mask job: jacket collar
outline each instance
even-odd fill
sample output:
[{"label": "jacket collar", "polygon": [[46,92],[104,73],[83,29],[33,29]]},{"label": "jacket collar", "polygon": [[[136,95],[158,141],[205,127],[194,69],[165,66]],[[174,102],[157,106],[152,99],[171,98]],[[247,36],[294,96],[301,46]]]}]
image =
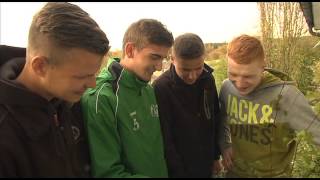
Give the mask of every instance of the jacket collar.
[{"label": "jacket collar", "polygon": [[138,90],[140,90],[148,85],[148,82],[143,81],[138,78],[135,74],[123,68],[120,64],[120,63],[113,59],[108,68],[109,71],[117,82],[119,79],[119,83],[124,86]]},{"label": "jacket collar", "polygon": [[53,115],[57,110],[59,106],[63,103],[63,101],[56,99],[49,101],[42,97],[28,90],[19,84],[15,81],[24,65],[25,60],[20,58],[18,59],[13,59],[11,60],[1,67],[0,72],[1,75],[0,80],[0,105],[6,106],[11,115],[12,115],[23,128],[28,136],[33,139],[39,137],[48,132],[48,130],[53,123]]}]

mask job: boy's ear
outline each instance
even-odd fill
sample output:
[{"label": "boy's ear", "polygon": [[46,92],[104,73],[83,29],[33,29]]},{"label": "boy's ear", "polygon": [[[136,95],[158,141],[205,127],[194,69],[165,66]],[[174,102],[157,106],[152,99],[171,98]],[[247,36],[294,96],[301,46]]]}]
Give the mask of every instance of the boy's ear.
[{"label": "boy's ear", "polygon": [[133,58],[134,56],[134,48],[135,50],[134,45],[132,42],[128,42],[127,44],[126,42],[125,49],[125,56],[127,56],[129,58]]},{"label": "boy's ear", "polygon": [[170,59],[171,59],[172,62],[174,62],[176,58],[174,54],[172,54]]},{"label": "boy's ear", "polygon": [[36,74],[41,77],[45,76],[48,70],[49,66],[48,59],[46,57],[42,56],[35,56],[35,57],[31,59],[31,65],[32,69],[34,72]]}]

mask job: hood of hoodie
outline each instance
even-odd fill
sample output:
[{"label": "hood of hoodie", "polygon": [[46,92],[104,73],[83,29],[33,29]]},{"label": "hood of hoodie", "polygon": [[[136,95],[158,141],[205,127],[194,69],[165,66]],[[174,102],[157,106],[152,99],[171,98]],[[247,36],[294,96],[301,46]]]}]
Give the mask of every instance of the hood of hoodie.
[{"label": "hood of hoodie", "polygon": [[262,80],[260,84],[256,89],[255,91],[258,91],[262,89],[274,86],[281,85],[287,85],[291,84],[292,85],[296,85],[296,83],[286,74],[278,70],[273,69],[269,68],[265,68],[265,71],[264,71]]},{"label": "hood of hoodie", "polygon": [[25,62],[25,58],[14,58],[3,64],[0,68],[0,104],[15,105],[24,106],[47,107],[48,103],[49,102],[45,99],[36,94],[35,94],[28,90],[23,86],[15,81],[15,80],[21,72],[24,66]]},{"label": "hood of hoodie", "polygon": [[14,58],[21,57],[26,57],[26,48],[15,47],[3,45],[0,45],[0,67],[5,63],[10,60]]},{"label": "hood of hoodie", "polygon": [[[23,128],[28,136],[33,139],[40,137],[47,132],[50,127],[51,122],[42,120],[45,118],[48,118],[56,112],[58,107],[62,104],[63,101],[56,99],[49,101],[42,97],[30,91],[20,84],[15,80],[21,72],[24,66],[25,62],[25,58],[14,58],[9,60],[0,67],[0,106],[5,107],[18,122]],[[40,118],[27,118],[32,111],[34,116]],[[43,111],[39,111],[40,108]]]},{"label": "hood of hoodie", "polygon": [[25,64],[26,49],[24,48],[13,47],[9,46],[1,45],[0,50],[1,53],[0,58],[1,62],[0,63],[0,104],[15,105],[33,107],[31,106],[39,107],[43,107],[48,105],[48,101],[45,99],[33,93],[28,90],[23,86],[15,81],[21,72]]},{"label": "hood of hoodie", "polygon": [[[5,107],[24,129],[29,137],[34,138],[40,137],[47,132],[50,127],[51,121],[45,121],[42,119],[49,119],[60,109],[61,111],[63,106],[67,105],[65,101],[55,98],[50,101],[30,91],[16,81],[16,79],[22,71],[25,64],[25,57],[18,57],[14,58],[14,54],[7,55],[5,54],[1,54],[1,59],[2,60],[0,67],[0,106]],[[4,57],[9,57],[13,59],[4,59]],[[32,116],[34,118],[27,118]]]}]

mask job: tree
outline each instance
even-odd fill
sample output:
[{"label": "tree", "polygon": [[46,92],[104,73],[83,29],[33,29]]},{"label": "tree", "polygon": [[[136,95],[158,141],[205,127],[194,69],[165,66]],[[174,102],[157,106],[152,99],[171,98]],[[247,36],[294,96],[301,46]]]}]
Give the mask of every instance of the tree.
[{"label": "tree", "polygon": [[299,3],[295,2],[259,2],[258,4],[260,12],[260,22],[262,37],[262,41],[265,48],[267,65],[272,68],[275,68],[281,70],[286,73],[291,77],[295,77],[296,73],[299,68],[299,61],[296,55],[297,47],[298,42],[300,37],[305,34],[307,31],[302,12],[300,9]]},{"label": "tree", "polygon": [[225,43],[218,43],[214,44],[217,46],[213,47],[206,47],[206,60],[210,61],[211,60],[224,59],[226,55],[227,51],[227,44]]},{"label": "tree", "polygon": [[[320,56],[319,49],[312,48],[315,43],[319,41],[319,39],[315,37],[305,37],[307,32],[307,28],[299,3],[295,2],[274,2],[270,3],[263,2],[259,2],[258,5],[260,12],[260,24],[263,44],[265,49],[267,65],[272,68],[278,69],[286,73],[297,81],[298,87],[314,104],[318,98],[320,98],[319,86],[320,82],[320,75],[319,71],[320,67]],[[320,177],[320,152],[313,144],[309,135],[303,131],[298,134],[299,144],[293,170],[293,177]],[[320,105],[319,103],[315,105],[315,109],[319,114],[320,110]]]}]

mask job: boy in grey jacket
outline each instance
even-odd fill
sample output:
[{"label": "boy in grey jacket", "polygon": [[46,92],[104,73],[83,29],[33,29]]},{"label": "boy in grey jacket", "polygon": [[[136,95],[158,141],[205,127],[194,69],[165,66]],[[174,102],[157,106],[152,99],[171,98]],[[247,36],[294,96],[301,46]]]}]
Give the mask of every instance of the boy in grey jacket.
[{"label": "boy in grey jacket", "polygon": [[320,122],[313,110],[304,96],[297,88],[292,80],[285,74],[274,70],[265,68],[264,51],[259,39],[245,35],[236,38],[229,43],[227,51],[228,65],[228,75],[229,79],[224,81],[220,93],[220,98],[222,114],[222,120],[225,124],[224,131],[220,145],[224,160],[225,167],[229,170],[226,177],[288,177],[291,173],[294,155],[297,144],[295,130],[305,130],[313,135],[313,139],[316,144],[320,145]]}]

